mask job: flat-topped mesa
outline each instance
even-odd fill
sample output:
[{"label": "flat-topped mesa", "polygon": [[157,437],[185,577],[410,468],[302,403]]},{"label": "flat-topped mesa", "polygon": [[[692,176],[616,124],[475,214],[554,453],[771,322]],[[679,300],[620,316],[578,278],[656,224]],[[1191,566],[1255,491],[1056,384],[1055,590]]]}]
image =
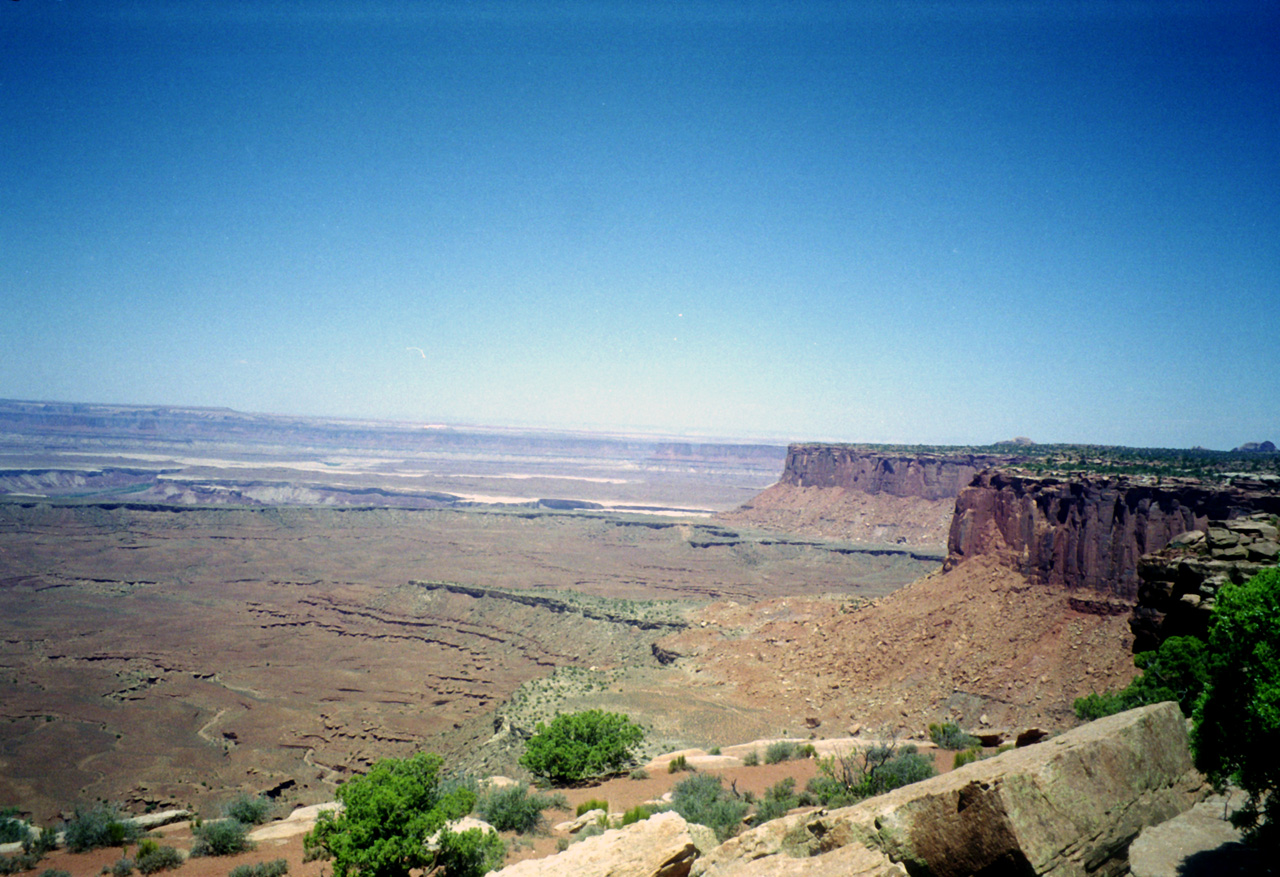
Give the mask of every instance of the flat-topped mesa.
[{"label": "flat-topped mesa", "polygon": [[800,487],[838,487],[865,493],[938,500],[953,499],[981,470],[1014,462],[1018,458],[1000,455],[965,453],[918,453],[873,451],[855,446],[816,444],[794,444],[789,447],[784,471],[779,483]]},{"label": "flat-topped mesa", "polygon": [[1280,513],[1280,492],[1275,484],[1245,478],[1222,484],[1185,479],[1133,479],[1122,476],[1081,475],[1069,478],[1029,477],[999,469],[982,472],[959,493],[949,534],[947,570],[978,554],[996,554],[1035,582],[1085,589],[1131,601],[1138,595],[1138,559],[1167,545],[1175,536],[1191,530],[1204,529],[1210,519],[1227,520],[1258,512]]}]

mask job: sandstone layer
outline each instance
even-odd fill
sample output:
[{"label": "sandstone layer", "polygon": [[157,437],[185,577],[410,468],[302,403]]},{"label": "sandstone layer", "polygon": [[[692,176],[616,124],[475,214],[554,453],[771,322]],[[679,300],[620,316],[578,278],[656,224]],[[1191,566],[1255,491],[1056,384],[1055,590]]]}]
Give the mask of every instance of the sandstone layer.
[{"label": "sandstone layer", "polygon": [[790,446],[783,472],[778,482],[738,509],[719,515],[726,522],[754,524],[782,530],[864,542],[939,545],[946,541],[957,494],[983,469],[1016,461],[1013,456],[965,453],[945,454],[928,453],[912,454],[880,451],[844,445],[797,444]]},{"label": "sandstone layer", "polygon": [[1145,707],[1085,725],[1050,740],[1001,755],[842,809],[795,814],[766,824],[727,841],[696,862],[692,874],[719,877],[773,872],[748,862],[769,859],[816,857],[815,868],[793,873],[820,874],[822,857],[848,847],[862,847],[905,866],[908,873],[947,877],[981,874],[1002,874],[1110,877],[1127,873],[1129,846],[1144,827],[1162,822],[1192,807],[1206,792],[1201,778],[1192,769],[1185,721],[1175,703]]},{"label": "sandstone layer", "polygon": [[1072,478],[1033,478],[1001,470],[984,471],[959,493],[949,534],[947,569],[978,555],[996,556],[1034,582],[1087,590],[1131,602],[1138,594],[1138,558],[1165,547],[1176,534],[1205,527],[1210,519],[1227,520],[1257,512],[1280,513],[1280,493],[1274,483],[1243,479],[1220,485],[1182,479],[1138,479],[1085,475]]}]

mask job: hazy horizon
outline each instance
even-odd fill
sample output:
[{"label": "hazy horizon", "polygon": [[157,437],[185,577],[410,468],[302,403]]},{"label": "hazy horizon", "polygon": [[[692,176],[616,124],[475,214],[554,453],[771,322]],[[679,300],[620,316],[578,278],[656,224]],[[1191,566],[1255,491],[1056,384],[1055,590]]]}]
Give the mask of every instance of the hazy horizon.
[{"label": "hazy horizon", "polygon": [[1223,449],[1280,437],[1280,6],[1274,2],[815,2],[367,2],[22,2],[0,6],[0,291],[0,397],[108,404],[192,405],[288,415],[777,440],[969,445],[1027,436],[1038,442]]}]

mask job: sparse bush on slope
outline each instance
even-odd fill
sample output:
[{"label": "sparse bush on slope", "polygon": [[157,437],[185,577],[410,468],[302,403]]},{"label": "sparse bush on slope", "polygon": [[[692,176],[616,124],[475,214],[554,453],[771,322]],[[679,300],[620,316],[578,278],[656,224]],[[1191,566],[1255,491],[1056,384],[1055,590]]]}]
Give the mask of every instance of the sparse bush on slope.
[{"label": "sparse bush on slope", "polygon": [[624,715],[596,710],[557,716],[550,725],[538,724],[535,733],[528,742],[519,763],[538,777],[555,784],[569,784],[620,772],[633,762],[635,749],[644,739],[644,730]]}]

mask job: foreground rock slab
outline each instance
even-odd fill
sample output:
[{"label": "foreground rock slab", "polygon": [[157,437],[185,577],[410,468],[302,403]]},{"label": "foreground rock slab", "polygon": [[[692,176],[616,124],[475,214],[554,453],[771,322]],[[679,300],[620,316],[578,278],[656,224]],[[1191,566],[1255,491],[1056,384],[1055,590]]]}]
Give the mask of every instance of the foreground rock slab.
[{"label": "foreground rock slab", "polygon": [[498,872],[499,877],[563,877],[568,874],[577,877],[686,877],[697,854],[697,849],[684,819],[672,812],[665,812],[623,828],[608,831],[570,846],[566,851],[544,859],[528,860],[509,866]]},{"label": "foreground rock slab", "polygon": [[[713,877],[777,873],[820,874],[824,871],[789,871],[785,857],[823,856],[850,845],[861,845],[905,866],[908,872],[944,877],[986,874],[1051,875],[1055,877],[1117,877],[1127,872],[1129,846],[1144,827],[1160,823],[1189,809],[1206,794],[1202,778],[1192,769],[1185,720],[1175,704],[1167,703],[1141,708],[1094,722],[1053,738],[845,808],[785,817],[729,840],[695,863],[692,874]],[[745,863],[768,858],[775,860],[744,869]]]},{"label": "foreground rock slab", "polygon": [[[1216,796],[1161,824],[1144,830],[1130,848],[1130,877],[1245,877],[1271,873],[1263,863],[1258,851],[1244,844],[1240,833],[1227,818],[1231,808],[1231,800]],[[1241,795],[1236,802],[1237,806],[1243,799]]]}]

